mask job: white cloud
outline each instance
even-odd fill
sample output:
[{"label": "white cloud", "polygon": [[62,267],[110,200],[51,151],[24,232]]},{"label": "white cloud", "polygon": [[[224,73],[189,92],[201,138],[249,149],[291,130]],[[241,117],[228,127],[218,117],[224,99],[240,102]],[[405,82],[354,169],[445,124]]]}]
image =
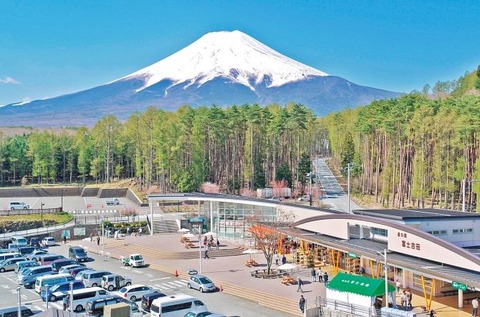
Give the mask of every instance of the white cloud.
[{"label": "white cloud", "polygon": [[8,77],[0,78],[0,83],[3,84],[21,84],[20,82],[11,77],[7,76]]}]

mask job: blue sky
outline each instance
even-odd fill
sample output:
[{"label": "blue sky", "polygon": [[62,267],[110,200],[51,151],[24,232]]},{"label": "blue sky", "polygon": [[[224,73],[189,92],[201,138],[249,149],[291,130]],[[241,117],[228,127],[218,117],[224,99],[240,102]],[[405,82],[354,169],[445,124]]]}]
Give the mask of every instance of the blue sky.
[{"label": "blue sky", "polygon": [[225,30],[240,30],[283,54],[322,71],[345,78],[357,84],[395,91],[408,92],[436,82],[456,79],[467,71],[473,71],[480,63],[480,3],[476,0],[467,1],[427,0],[393,0],[363,1],[359,0],[275,1],[218,1],[163,1],[159,0],[113,1],[26,0],[22,1],[5,0],[0,2],[0,105],[26,100],[42,99],[91,88],[124,76],[169,56],[209,32]]}]

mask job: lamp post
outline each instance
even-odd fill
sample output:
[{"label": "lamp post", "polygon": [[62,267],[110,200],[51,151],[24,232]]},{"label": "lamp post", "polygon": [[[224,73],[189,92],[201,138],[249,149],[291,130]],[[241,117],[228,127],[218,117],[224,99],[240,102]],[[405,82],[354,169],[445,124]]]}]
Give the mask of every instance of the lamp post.
[{"label": "lamp post", "polygon": [[315,177],[315,174],[311,172],[310,172],[306,174],[306,175],[309,180],[309,205],[311,206],[313,205],[312,192],[312,181]]},{"label": "lamp post", "polygon": [[45,227],[43,216],[43,209],[44,203],[41,203],[41,218],[42,226]]},{"label": "lamp post", "polygon": [[388,274],[387,255],[387,248],[385,248],[383,254],[381,252],[377,251],[378,254],[384,257],[384,269],[385,287],[385,301],[384,306],[387,307],[388,307]]},{"label": "lamp post", "polygon": [[19,285],[17,288],[17,317],[22,317],[21,306],[21,288]]},{"label": "lamp post", "polygon": [[49,296],[48,292],[49,288],[49,285],[47,285],[45,286],[45,290],[46,306],[47,311],[49,308]]},{"label": "lamp post", "polygon": [[[202,238],[202,233],[201,229],[199,229],[200,234],[199,237],[199,273],[202,274],[202,247],[203,243]],[[200,226],[198,227],[200,228]]]},{"label": "lamp post", "polygon": [[69,283],[70,287],[70,297],[69,295],[70,305],[69,303],[70,311],[72,312],[74,311],[73,304],[73,287],[74,283],[72,282]]},{"label": "lamp post", "polygon": [[64,194],[64,190],[62,187],[61,192],[61,210],[63,213],[63,202]]}]

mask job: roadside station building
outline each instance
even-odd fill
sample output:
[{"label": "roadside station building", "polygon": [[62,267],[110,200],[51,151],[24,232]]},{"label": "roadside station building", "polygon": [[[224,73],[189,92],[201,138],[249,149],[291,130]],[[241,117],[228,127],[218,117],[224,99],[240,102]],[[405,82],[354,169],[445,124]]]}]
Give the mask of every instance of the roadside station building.
[{"label": "roadside station building", "polygon": [[390,281],[400,281],[402,288],[410,288],[424,293],[426,307],[429,307],[433,296],[451,295],[456,294],[458,298],[458,308],[480,295],[480,243],[480,214],[445,210],[423,209],[397,210],[390,209],[370,210],[355,210],[353,214],[276,201],[229,195],[194,193],[189,194],[153,194],[148,197],[152,214],[165,201],[196,201],[198,215],[207,219],[211,231],[221,237],[241,240],[248,238],[247,228],[251,216],[262,222],[290,221],[291,225],[278,229],[286,239],[295,240],[300,247],[296,251],[296,261],[307,266],[333,265],[336,271],[341,269],[354,274],[362,272],[376,278],[387,275]]}]

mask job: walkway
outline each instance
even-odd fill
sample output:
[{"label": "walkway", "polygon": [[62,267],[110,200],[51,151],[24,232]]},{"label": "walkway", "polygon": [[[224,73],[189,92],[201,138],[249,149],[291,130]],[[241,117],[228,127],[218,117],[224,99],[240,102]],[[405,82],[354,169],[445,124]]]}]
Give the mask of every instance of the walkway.
[{"label": "walkway", "polygon": [[[208,276],[227,293],[257,302],[261,305],[279,310],[295,316],[300,316],[298,305],[299,294],[296,285],[286,286],[281,283],[279,279],[260,279],[251,277],[250,272],[256,269],[266,269],[266,261],[263,254],[253,254],[252,258],[260,265],[252,269],[243,265],[250,255],[242,253],[240,246],[230,242],[221,241],[221,251],[213,250],[209,252],[210,259],[201,259],[198,247],[186,250],[180,241],[181,233],[160,235],[133,237],[129,236],[123,239],[106,239],[105,246],[97,246],[96,242],[86,241],[78,241],[73,244],[80,244],[88,248],[90,252],[97,253],[108,251],[111,257],[118,259],[131,253],[142,253],[150,267],[165,272],[174,274],[178,271],[179,279],[186,279],[188,269],[199,269],[201,264],[201,271]],[[317,296],[325,297],[325,288],[323,284],[310,282],[310,269],[302,268],[292,273],[295,277],[300,275],[305,282],[303,294],[307,301],[307,307],[313,307]],[[436,317],[457,317],[470,316],[470,304],[464,312],[451,307],[456,307],[456,296],[439,298],[431,305],[437,313]],[[423,297],[414,293],[413,301],[414,311],[419,313],[423,310],[419,307],[425,305]],[[327,271],[332,278],[332,271],[331,267],[324,267]],[[426,316],[426,314],[418,314],[418,316]],[[197,241],[192,242],[198,245]]]}]

